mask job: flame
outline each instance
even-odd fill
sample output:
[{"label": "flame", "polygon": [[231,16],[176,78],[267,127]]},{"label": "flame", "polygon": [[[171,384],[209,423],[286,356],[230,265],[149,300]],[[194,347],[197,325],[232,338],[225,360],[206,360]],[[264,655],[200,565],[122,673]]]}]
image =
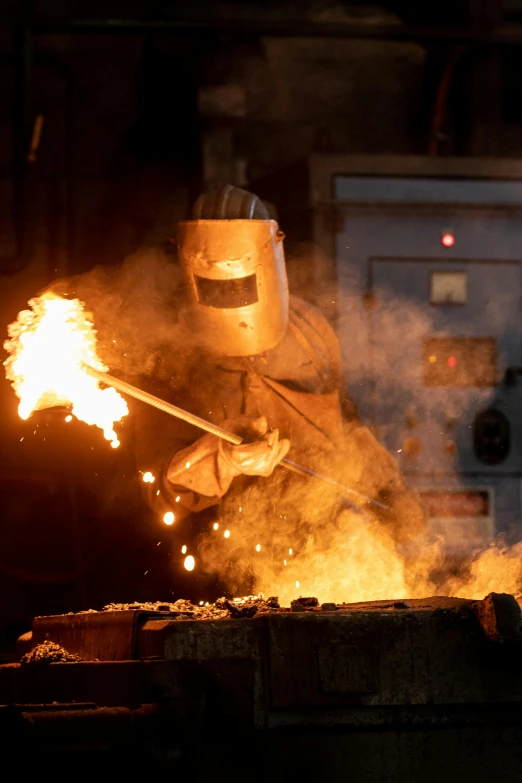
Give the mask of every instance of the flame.
[{"label": "flame", "polygon": [[469,576],[463,580],[454,580],[450,587],[452,596],[468,598],[482,598],[491,592],[508,593],[520,597],[522,590],[522,541],[509,548],[501,542],[491,545],[489,548],[475,554],[470,563]]},{"label": "flame", "polygon": [[[323,550],[312,538],[292,560],[284,560],[284,567],[279,574],[274,573],[271,566],[261,575],[258,588],[266,594],[278,595],[284,605],[297,596],[296,591],[303,587],[308,595],[318,596],[322,602],[353,602],[412,597],[412,586],[408,584],[405,566],[388,534],[378,526],[362,524],[359,516],[344,512],[339,517],[340,528],[333,542]],[[419,592],[423,593],[423,586],[419,585]]]},{"label": "flame", "polygon": [[283,604],[290,602],[304,586],[307,595],[319,596],[322,602],[345,603],[395,599],[422,598],[432,595],[445,595],[470,599],[480,599],[492,592],[511,594],[520,599],[522,595],[522,541],[510,547],[500,540],[485,549],[475,551],[463,560],[458,574],[446,577],[445,582],[433,581],[432,574],[445,566],[446,558],[442,539],[434,541],[420,540],[412,544],[408,552],[400,550],[391,537],[381,526],[361,524],[360,520],[345,511],[340,518],[342,526],[329,546],[323,550],[311,539],[292,561],[284,560],[284,567],[278,575],[270,565],[260,574],[259,586],[265,593],[278,595]]},{"label": "flame", "polygon": [[85,370],[86,365],[103,372],[109,369],[103,365],[96,352],[96,332],[84,309],[83,303],[76,299],[68,300],[53,294],[46,294],[29,301],[30,310],[23,310],[8,328],[9,339],[3,345],[9,356],[5,362],[6,374],[20,400],[18,412],[22,419],[27,419],[35,410],[61,405],[71,405],[73,414],[78,419],[102,429],[105,438],[116,448],[119,444],[113,425],[129,412],[124,399],[112,388],[101,389],[97,380],[91,377]]}]

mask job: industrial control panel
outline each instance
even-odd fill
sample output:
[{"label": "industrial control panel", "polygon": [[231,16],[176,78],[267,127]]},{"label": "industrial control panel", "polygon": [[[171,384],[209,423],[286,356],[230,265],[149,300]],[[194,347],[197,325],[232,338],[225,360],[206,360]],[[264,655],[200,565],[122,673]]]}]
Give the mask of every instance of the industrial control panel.
[{"label": "industrial control panel", "polygon": [[522,167],[518,161],[489,162],[406,158],[341,158],[333,156],[313,160],[312,198],[315,202],[315,237],[330,268],[329,301],[335,302],[334,318],[342,348],[348,389],[362,416],[397,460],[408,480],[423,496],[433,530],[444,534],[449,550],[471,549],[488,543],[499,533],[522,539],[522,184]]}]

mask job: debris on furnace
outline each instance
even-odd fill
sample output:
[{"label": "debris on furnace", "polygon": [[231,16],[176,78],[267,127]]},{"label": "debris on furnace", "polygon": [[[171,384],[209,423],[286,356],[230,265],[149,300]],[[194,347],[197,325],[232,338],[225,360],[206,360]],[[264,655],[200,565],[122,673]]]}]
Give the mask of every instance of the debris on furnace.
[{"label": "debris on furnace", "polygon": [[277,597],[270,597],[265,600],[263,597],[255,596],[251,596],[240,599],[233,599],[221,598],[216,601],[215,606],[219,609],[227,609],[230,617],[236,619],[253,617],[258,614],[268,613],[272,610],[279,610],[279,603]]},{"label": "debris on furnace", "polygon": [[177,615],[181,619],[231,619],[250,618],[257,615],[289,610],[281,608],[277,597],[270,597],[266,598],[262,595],[231,599],[219,597],[214,604],[207,603],[196,605],[187,600],[181,599],[174,602],[154,602],[112,603],[105,606],[102,611],[121,611],[130,610],[152,612],[164,612]]},{"label": "debris on furnace", "polygon": [[77,655],[69,652],[59,645],[51,641],[46,640],[32,649],[21,658],[20,663],[23,665],[38,665],[54,663],[79,662],[85,660]]},{"label": "debris on furnace", "polygon": [[319,603],[317,597],[300,597],[291,601],[291,611],[294,612],[311,611],[315,610],[319,607]]}]

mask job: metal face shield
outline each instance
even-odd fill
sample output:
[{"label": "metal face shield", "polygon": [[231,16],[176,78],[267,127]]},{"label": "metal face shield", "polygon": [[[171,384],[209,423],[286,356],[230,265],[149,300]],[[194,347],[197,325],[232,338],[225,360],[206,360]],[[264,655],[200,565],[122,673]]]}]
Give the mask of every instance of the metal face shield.
[{"label": "metal face shield", "polygon": [[197,339],[205,349],[219,355],[244,356],[262,353],[278,344],[286,331],[288,320],[288,290],[282,241],[283,236],[274,220],[230,220],[202,220],[186,221],[179,223],[177,239],[180,259],[184,269],[188,288],[189,308],[189,324]]}]

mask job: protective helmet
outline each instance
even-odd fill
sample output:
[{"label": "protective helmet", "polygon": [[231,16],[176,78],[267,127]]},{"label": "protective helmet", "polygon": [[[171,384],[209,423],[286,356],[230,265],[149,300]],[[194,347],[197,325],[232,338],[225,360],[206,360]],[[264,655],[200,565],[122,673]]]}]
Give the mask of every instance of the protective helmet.
[{"label": "protective helmet", "polygon": [[262,353],[278,344],[286,331],[288,320],[288,288],[284,258],[283,242],[284,236],[275,220],[270,219],[267,209],[257,196],[240,189],[227,186],[216,192],[202,196],[197,200],[193,210],[193,219],[179,222],[177,240],[180,261],[184,269],[188,288],[188,317],[190,327],[203,347],[215,354],[233,356],[246,356]]}]

